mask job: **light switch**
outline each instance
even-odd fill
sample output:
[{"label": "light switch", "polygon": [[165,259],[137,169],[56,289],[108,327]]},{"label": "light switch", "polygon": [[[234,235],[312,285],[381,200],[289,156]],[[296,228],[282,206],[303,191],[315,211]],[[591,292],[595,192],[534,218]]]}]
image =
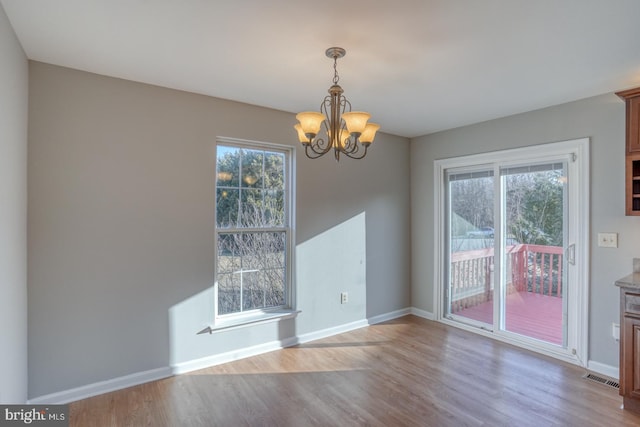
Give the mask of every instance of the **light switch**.
[{"label": "light switch", "polygon": [[618,237],[617,233],[598,233],[598,246],[600,247],[604,247],[617,248],[618,246]]}]

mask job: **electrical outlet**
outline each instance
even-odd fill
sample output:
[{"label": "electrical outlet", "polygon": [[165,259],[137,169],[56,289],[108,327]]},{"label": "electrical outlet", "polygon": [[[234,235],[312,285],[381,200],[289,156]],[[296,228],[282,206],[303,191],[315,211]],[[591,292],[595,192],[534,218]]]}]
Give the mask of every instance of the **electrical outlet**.
[{"label": "electrical outlet", "polygon": [[616,233],[598,233],[598,246],[601,247],[606,247],[617,248],[618,246],[618,234]]},{"label": "electrical outlet", "polygon": [[348,301],[348,293],[346,292],[341,292],[341,304],[346,304]]}]

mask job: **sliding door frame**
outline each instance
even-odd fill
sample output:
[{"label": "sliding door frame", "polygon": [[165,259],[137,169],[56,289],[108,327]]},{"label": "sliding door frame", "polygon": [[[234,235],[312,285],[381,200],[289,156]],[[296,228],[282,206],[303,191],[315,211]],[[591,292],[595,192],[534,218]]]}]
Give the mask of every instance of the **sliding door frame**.
[{"label": "sliding door frame", "polygon": [[[589,307],[589,226],[589,138],[565,141],[439,160],[434,161],[434,241],[433,314],[436,321],[467,330],[578,365],[586,367],[588,359]],[[525,337],[521,338],[512,333],[501,333],[501,331],[491,331],[451,320],[446,317],[443,286],[447,281],[448,270],[446,249],[447,245],[447,229],[446,212],[447,194],[445,173],[448,169],[465,167],[471,165],[495,165],[496,171],[503,162],[510,162],[514,158],[531,159],[535,162],[560,158],[570,159],[567,163],[567,174],[570,180],[568,191],[568,204],[575,208],[572,217],[568,218],[569,238],[564,247],[574,246],[575,264],[566,263],[569,280],[566,298],[571,301],[567,316],[567,348],[561,348],[550,345],[532,345],[530,340]]]}]

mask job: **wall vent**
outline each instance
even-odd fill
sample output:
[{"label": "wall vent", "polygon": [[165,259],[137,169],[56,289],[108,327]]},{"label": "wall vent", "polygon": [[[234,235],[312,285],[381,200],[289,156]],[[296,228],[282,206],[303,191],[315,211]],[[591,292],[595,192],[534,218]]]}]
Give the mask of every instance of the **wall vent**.
[{"label": "wall vent", "polygon": [[609,386],[616,389],[620,389],[619,382],[618,382],[612,379],[597,375],[590,373],[586,373],[582,378],[589,380]]}]

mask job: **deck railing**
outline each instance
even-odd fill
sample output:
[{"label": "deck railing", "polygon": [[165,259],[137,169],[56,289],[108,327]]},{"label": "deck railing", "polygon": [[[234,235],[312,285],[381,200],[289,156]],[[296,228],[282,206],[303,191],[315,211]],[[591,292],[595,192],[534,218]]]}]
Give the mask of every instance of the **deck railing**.
[{"label": "deck railing", "polygon": [[[526,244],[517,244],[506,247],[507,259],[506,273],[507,281],[507,292],[531,292],[551,296],[562,296],[562,262],[563,252],[562,247]],[[456,252],[452,253],[450,258],[451,310],[455,312],[492,300],[493,296],[494,248]]]}]

